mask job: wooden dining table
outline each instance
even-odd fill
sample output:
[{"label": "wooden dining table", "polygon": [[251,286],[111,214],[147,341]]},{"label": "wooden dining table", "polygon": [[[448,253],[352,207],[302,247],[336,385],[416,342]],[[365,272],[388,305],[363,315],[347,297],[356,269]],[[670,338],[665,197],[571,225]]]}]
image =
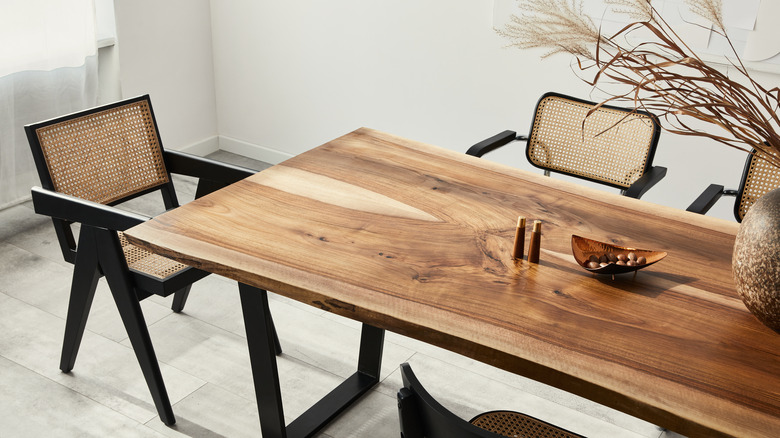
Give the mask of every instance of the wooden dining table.
[{"label": "wooden dining table", "polygon": [[[780,437],[780,336],[760,323],[745,307],[736,291],[730,270],[737,224],[551,178],[363,127],[126,231],[127,238],[134,244],[179,261],[238,281],[263,436],[310,436],[377,382],[385,329],[414,338],[570,392],[688,436]],[[285,427],[265,290],[362,322],[363,334],[356,373],[303,416]],[[598,276],[577,264],[572,255],[572,234],[632,248],[666,251],[667,258],[634,273]],[[511,258],[518,216],[542,222],[540,262]]]}]

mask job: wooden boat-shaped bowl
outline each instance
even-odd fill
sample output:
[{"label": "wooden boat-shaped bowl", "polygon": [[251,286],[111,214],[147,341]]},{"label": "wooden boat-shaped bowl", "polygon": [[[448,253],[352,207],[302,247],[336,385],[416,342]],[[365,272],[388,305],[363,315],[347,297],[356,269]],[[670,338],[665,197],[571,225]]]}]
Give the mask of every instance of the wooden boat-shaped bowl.
[{"label": "wooden boat-shaped bowl", "polygon": [[[639,249],[614,245],[574,235],[573,234],[571,242],[573,255],[578,264],[588,271],[599,274],[617,274],[631,272],[647,267],[661,260],[667,256],[666,252]],[[631,266],[612,263],[602,267],[594,268],[587,267],[591,255],[599,257],[608,253],[619,254],[627,254],[632,251],[637,257],[642,256],[646,258],[646,264]]]}]

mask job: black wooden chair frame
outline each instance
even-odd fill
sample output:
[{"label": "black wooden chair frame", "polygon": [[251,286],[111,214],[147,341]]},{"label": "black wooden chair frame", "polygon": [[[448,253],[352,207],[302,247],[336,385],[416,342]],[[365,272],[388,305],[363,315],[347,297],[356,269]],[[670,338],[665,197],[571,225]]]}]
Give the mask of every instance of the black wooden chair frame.
[{"label": "black wooden chair frame", "polygon": [[499,435],[482,429],[457,416],[443,406],[430,395],[413,372],[409,363],[403,363],[400,368],[404,387],[397,393],[401,438],[445,438],[503,438]]},{"label": "black wooden chair frame", "polygon": [[714,184],[710,184],[689,206],[686,210],[701,214],[705,214],[724,196],[734,196],[735,200],[733,208],[733,213],[737,222],[742,222],[742,216],[740,208],[741,200],[744,196],[748,177],[754,160],[760,159],[755,154],[755,149],[753,149],[746,159],[743,170],[738,189],[726,189],[724,185]]},{"label": "black wooden chair frame", "polygon": [[[145,95],[25,126],[26,131],[41,181],[42,187],[33,187],[31,191],[35,212],[52,218],[64,259],[74,265],[74,269],[60,364],[60,369],[67,373],[73,369],[99,278],[105,276],[155,404],[160,419],[167,425],[175,424],[175,419],[139,302],[152,295],[167,297],[174,293],[172,311],[179,313],[184,308],[192,283],[210,274],[190,266],[161,279],[129,268],[123,252],[118,233],[150,219],[146,216],[115,208],[117,204],[160,190],[166,211],[179,206],[170,174],[178,174],[199,178],[195,197],[198,198],[254,174],[252,170],[163,148],[158,136],[159,146],[164,158],[165,169],[168,174],[168,182],[131,195],[107,204],[90,201],[55,191],[37,133],[38,128],[44,127],[144,100],[149,101],[149,95]],[[282,353],[278,337],[274,329],[273,334],[277,354]],[[80,223],[77,245],[72,228],[73,223]],[[149,108],[156,133],[156,122],[149,102]]]}]

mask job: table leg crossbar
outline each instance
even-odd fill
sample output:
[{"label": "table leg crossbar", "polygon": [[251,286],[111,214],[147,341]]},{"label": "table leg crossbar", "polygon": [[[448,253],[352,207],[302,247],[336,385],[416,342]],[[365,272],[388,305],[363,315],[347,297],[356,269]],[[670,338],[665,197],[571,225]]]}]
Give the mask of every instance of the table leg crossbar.
[{"label": "table leg crossbar", "polygon": [[243,315],[247,334],[247,340],[263,437],[284,438],[311,437],[379,382],[384,336],[384,330],[365,324],[362,329],[357,371],[286,427],[285,426],[278,372],[276,360],[277,348],[274,337],[266,291],[255,287],[239,284]]}]

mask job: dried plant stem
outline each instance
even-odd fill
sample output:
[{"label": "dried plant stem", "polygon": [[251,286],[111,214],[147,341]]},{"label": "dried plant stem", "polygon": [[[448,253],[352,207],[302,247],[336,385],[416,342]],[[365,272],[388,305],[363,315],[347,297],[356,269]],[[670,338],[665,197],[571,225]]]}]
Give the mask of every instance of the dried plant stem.
[{"label": "dried plant stem", "polygon": [[[604,0],[617,10],[635,19],[611,36],[603,36],[589,19],[583,18],[581,0],[527,0],[523,5],[524,15],[513,17],[513,22],[498,33],[512,41],[511,45],[522,48],[543,47],[551,50],[544,56],[564,52],[575,55],[581,79],[595,87],[607,83],[617,86],[620,92],[608,91],[608,97],[601,105],[616,101],[630,101],[637,108],[655,113],[663,120],[665,129],[676,134],[705,137],[744,151],[756,150],[756,154],[780,168],[780,121],[777,111],[780,106],[780,90],[776,87],[768,90],[752,78],[736,52],[723,26],[720,0],[687,0],[692,11],[712,21],[714,30],[725,38],[731,47],[733,58],[731,62],[741,81],[735,80],[703,61],[670,26],[648,0]],[[633,32],[646,32],[653,37],[634,44],[628,42]],[[693,126],[693,120],[719,128],[705,131]]]}]

